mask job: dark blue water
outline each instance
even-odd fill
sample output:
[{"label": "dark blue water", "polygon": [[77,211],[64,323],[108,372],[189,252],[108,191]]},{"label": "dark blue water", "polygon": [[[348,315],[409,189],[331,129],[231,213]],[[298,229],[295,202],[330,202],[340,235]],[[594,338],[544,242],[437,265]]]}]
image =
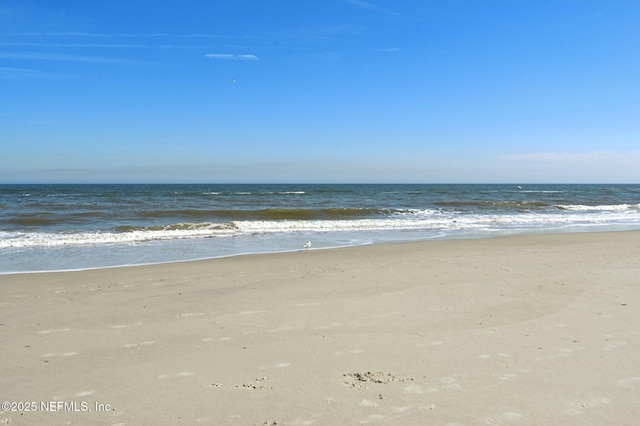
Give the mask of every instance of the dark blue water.
[{"label": "dark blue water", "polygon": [[204,185],[0,185],[0,272],[58,270],[174,261],[249,253],[299,250],[305,241],[312,240],[314,249],[384,242],[439,238],[475,238],[506,234],[640,229],[640,185],[364,185]]}]

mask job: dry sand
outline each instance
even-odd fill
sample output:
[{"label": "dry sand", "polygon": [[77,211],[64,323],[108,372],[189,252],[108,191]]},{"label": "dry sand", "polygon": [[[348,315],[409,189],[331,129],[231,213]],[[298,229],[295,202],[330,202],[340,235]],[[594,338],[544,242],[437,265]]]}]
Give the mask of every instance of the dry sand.
[{"label": "dry sand", "polygon": [[335,425],[380,424],[399,425],[636,425],[640,418],[640,232],[520,236],[481,240],[424,242],[250,256],[182,263],[73,272],[0,276],[0,399],[15,403],[0,410],[0,424],[159,425],[163,424],[262,425]]}]

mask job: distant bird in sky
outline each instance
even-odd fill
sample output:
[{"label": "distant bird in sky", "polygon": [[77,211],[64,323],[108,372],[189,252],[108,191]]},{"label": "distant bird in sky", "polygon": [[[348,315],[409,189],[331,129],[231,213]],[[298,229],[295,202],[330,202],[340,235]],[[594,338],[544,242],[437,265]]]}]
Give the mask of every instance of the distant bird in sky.
[{"label": "distant bird in sky", "polygon": [[308,241],[304,244],[304,247],[303,245],[304,250],[309,250],[307,249],[311,248],[311,243],[312,242]]}]

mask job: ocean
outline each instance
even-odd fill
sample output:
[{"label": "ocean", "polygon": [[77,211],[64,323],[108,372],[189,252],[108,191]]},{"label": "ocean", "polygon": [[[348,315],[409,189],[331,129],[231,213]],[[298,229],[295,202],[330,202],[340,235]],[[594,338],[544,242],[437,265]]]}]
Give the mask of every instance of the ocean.
[{"label": "ocean", "polygon": [[312,241],[311,250],[380,243],[435,239],[478,238],[527,233],[580,232],[640,229],[640,185],[606,185],[356,184],[182,184],[88,185],[0,185],[0,273],[51,271],[171,262],[258,253],[302,250],[305,242]]}]

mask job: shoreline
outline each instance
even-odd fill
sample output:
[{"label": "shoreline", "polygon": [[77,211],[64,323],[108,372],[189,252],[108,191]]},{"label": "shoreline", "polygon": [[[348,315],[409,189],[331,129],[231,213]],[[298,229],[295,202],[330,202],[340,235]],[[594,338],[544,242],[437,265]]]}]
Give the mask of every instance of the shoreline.
[{"label": "shoreline", "polygon": [[185,423],[261,425],[382,424],[407,424],[632,424],[640,413],[636,403],[640,389],[640,342],[639,231],[522,235],[470,240],[436,240],[229,257],[194,261],[78,271],[0,275],[0,373],[4,382],[0,397],[5,401],[58,401],[71,407],[110,407],[103,409],[24,412],[0,409],[0,420],[14,424],[144,424],[153,418],[155,424]]},{"label": "shoreline", "polygon": [[[560,229],[542,231],[532,230],[525,232],[515,233],[496,231],[494,235],[468,234],[440,236],[434,236],[429,238],[402,240],[369,241],[365,243],[324,247],[313,247],[307,251],[330,250],[337,250],[375,245],[386,245],[424,243],[439,241],[469,241],[545,235],[564,235],[597,233],[617,233],[636,232],[640,233],[640,229],[588,230],[577,228],[569,231]],[[216,256],[143,263],[125,264],[89,267],[51,270],[17,271],[0,272],[0,277],[7,275],[39,274],[73,272],[78,272],[96,270],[138,267],[208,261],[238,257],[283,254],[305,251],[305,248],[276,251],[251,252],[220,255]]]}]

